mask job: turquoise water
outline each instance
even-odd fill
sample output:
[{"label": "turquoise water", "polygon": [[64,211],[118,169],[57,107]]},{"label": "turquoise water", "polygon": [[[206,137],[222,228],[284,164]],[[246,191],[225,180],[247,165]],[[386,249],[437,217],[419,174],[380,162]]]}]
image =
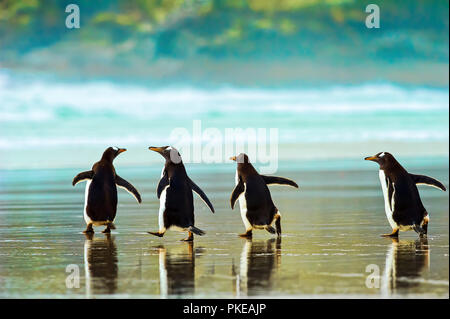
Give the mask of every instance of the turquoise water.
[{"label": "turquoise water", "polygon": [[[184,128],[192,145],[197,142],[204,146],[211,142],[221,145],[221,159],[225,162],[236,151],[226,152],[225,145],[236,146],[236,140],[226,135],[226,128],[266,129],[265,133],[257,136],[263,138],[258,145],[269,145],[269,129],[277,129],[278,160],[358,158],[381,151],[389,151],[398,156],[412,157],[448,156],[449,121],[448,90],[419,87],[405,88],[389,84],[368,84],[357,86],[333,86],[284,90],[227,88],[205,89],[184,87],[180,88],[159,88],[103,82],[74,83],[20,78],[11,73],[2,72],[0,78],[0,168],[42,168],[83,167],[96,161],[107,146],[113,145],[129,148],[124,161],[125,165],[133,166],[159,162],[159,157],[148,155],[147,146],[176,144],[181,140],[173,135],[175,129]],[[220,138],[217,143],[207,132],[208,127],[215,129]],[[195,123],[199,123],[200,135],[195,133]],[[244,142],[250,141],[250,136],[242,134]]]},{"label": "turquoise water", "polygon": [[[189,88],[158,88],[103,82],[65,82],[19,78],[14,74],[2,72],[0,76],[0,298],[74,297],[78,298],[125,297],[167,298],[304,297],[368,297],[373,298],[448,297],[449,204],[448,193],[420,186],[420,193],[431,218],[428,240],[420,242],[414,232],[402,233],[398,242],[378,236],[389,231],[376,165],[362,159],[381,151],[390,151],[412,173],[427,174],[439,179],[448,187],[449,115],[448,90],[419,87],[405,88],[389,84],[291,89],[285,90],[222,88],[211,89]],[[283,217],[283,237],[279,242],[265,232],[257,232],[251,242],[237,237],[244,227],[238,211],[229,209],[229,197],[234,185],[235,164],[227,158],[237,153],[237,141],[251,142],[251,130],[265,129],[265,135],[258,135],[257,146],[267,153],[275,150],[276,174],[294,179],[300,186],[300,190],[271,187],[272,196]],[[203,188],[215,206],[216,214],[211,214],[199,199],[195,199],[197,225],[208,233],[197,238],[192,246],[178,241],[185,235],[171,232],[161,239],[147,235],[147,231],[156,229],[159,203],[155,191],[163,162],[159,155],[146,149],[151,145],[176,144],[175,129],[185,129],[193,148],[180,151],[192,179]],[[90,168],[107,146],[125,147],[129,150],[113,161],[119,174],[134,184],[142,195],[143,203],[139,206],[130,195],[120,190],[116,229],[109,238],[98,231],[93,238],[86,238],[81,232],[85,228],[83,216],[84,185],[71,186],[71,180],[79,172]],[[195,145],[199,145],[202,156],[208,145],[218,146],[220,156],[217,162],[186,160],[188,154],[197,155]],[[74,289],[66,288],[67,265],[75,265],[80,269],[81,287]],[[380,272],[380,287],[370,288],[365,284],[369,265],[376,265]],[[236,138],[225,135],[229,128],[250,128]],[[258,169],[267,164],[262,157],[250,157]],[[276,140],[270,142],[269,131],[276,128]]]}]

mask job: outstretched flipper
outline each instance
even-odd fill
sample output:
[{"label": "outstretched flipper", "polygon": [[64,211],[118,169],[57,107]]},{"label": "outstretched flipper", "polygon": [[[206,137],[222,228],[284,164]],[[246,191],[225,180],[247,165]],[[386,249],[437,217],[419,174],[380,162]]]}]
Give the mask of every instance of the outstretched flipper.
[{"label": "outstretched flipper", "polygon": [[420,175],[410,174],[410,175],[415,183],[418,185],[425,185],[433,187],[446,191],[446,189],[444,185],[442,183],[435,179],[434,178],[422,175]]},{"label": "outstretched flipper", "polygon": [[141,197],[139,193],[132,184],[127,181],[119,176],[117,174],[115,178],[115,183],[120,187],[126,190],[135,197],[135,199],[139,202],[137,203],[141,203]]},{"label": "outstretched flipper", "polygon": [[295,182],[291,180],[286,178],[273,176],[269,176],[261,175],[267,185],[275,184],[278,185],[286,185],[291,186],[296,188],[300,188],[299,187]]},{"label": "outstretched flipper", "polygon": [[91,180],[93,177],[94,173],[91,169],[90,171],[86,171],[82,172],[75,176],[72,182],[73,187],[74,186],[78,183],[87,180]]},{"label": "outstretched flipper", "polygon": [[159,199],[163,190],[170,184],[170,180],[169,179],[166,171],[164,169],[163,175],[161,178],[157,187],[157,198]]},{"label": "outstretched flipper", "polygon": [[235,202],[244,191],[245,190],[244,183],[243,183],[241,178],[239,178],[239,182],[238,183],[235,187],[231,195],[230,201],[231,203],[231,208],[234,209]]},{"label": "outstretched flipper", "polygon": [[212,204],[209,200],[205,193],[189,178],[188,178],[190,185],[193,191],[197,193],[204,202],[210,209],[213,214],[215,211]]}]

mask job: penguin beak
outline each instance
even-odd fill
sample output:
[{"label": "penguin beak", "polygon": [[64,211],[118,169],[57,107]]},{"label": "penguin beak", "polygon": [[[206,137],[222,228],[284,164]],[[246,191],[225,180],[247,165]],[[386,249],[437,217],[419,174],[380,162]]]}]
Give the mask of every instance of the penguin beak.
[{"label": "penguin beak", "polygon": [[365,157],[364,160],[368,160],[376,162],[378,162],[378,157],[374,156],[368,156],[370,157]]},{"label": "penguin beak", "polygon": [[233,156],[228,159],[231,159],[229,160],[236,161],[236,156]]},{"label": "penguin beak", "polygon": [[151,146],[150,148],[149,146],[149,150],[155,151],[156,152],[161,153],[168,147],[155,147]]},{"label": "penguin beak", "polygon": [[120,149],[119,149],[117,154],[123,153],[124,152],[128,150],[123,148],[122,148]]}]

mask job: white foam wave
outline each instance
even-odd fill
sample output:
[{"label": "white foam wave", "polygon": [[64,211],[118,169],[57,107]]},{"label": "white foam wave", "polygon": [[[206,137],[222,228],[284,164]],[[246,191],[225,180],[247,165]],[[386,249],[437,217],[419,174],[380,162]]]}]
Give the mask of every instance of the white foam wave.
[{"label": "white foam wave", "polygon": [[0,78],[0,121],[47,121],[67,117],[90,117],[127,116],[147,118],[154,118],[168,115],[180,117],[187,115],[219,112],[224,115],[257,111],[268,113],[281,111],[289,113],[344,113],[390,111],[448,111],[448,91],[443,90],[422,88],[408,89],[388,84],[380,85],[340,86],[310,89],[304,88],[285,90],[242,89],[230,88],[208,89],[186,88],[158,88],[130,85],[122,85],[109,82],[65,83],[36,81],[24,82],[3,74]]}]

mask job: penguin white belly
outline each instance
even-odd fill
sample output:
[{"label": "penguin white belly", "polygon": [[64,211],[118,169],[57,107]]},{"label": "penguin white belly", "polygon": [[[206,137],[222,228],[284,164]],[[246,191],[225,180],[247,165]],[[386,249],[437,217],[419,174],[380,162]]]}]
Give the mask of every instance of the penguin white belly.
[{"label": "penguin white belly", "polygon": [[[252,228],[252,226],[248,219],[246,215],[247,213],[247,206],[245,196],[246,189],[246,185],[244,182],[244,191],[239,197],[239,202],[241,217],[246,229],[247,230],[253,229]],[[239,182],[239,179],[237,171],[236,172],[235,178],[235,182],[236,186]]]},{"label": "penguin white belly", "polygon": [[91,224],[95,226],[100,226],[105,225],[109,222],[113,222],[113,220],[111,221],[92,221],[90,217],[88,216],[87,211],[87,206],[89,193],[89,189],[91,182],[91,180],[87,180],[86,182],[85,195],[84,214],[84,219],[87,225]]},{"label": "penguin white belly", "polygon": [[164,225],[164,214],[166,207],[165,205],[166,201],[166,194],[167,188],[170,186],[166,186],[161,193],[160,199],[159,218],[158,216],[159,228],[159,232],[165,232],[166,229]]},{"label": "penguin white belly", "polygon": [[[165,206],[166,200],[166,194],[167,189],[171,186],[166,186],[162,192],[161,191],[160,201],[159,216],[158,220],[159,224],[159,232],[163,232],[162,233],[166,231],[166,228],[164,224],[164,213],[166,209],[166,204]],[[188,230],[186,228],[182,228],[178,226],[172,224],[169,228],[170,230],[183,232]]]},{"label": "penguin white belly", "polygon": [[86,223],[87,224],[91,224],[92,222],[91,218],[87,215],[87,209],[86,211],[88,201],[89,189],[91,182],[91,180],[87,180],[86,182],[85,193],[84,213],[84,219]]},{"label": "penguin white belly", "polygon": [[[391,206],[389,201],[388,191],[388,187],[384,171],[380,169],[379,172],[379,176],[382,188],[382,190],[384,198],[385,206],[385,210],[386,216],[390,225],[391,225],[392,229],[398,228],[398,227],[397,223],[393,220],[393,211],[391,211]],[[395,203],[392,203],[393,208]]]}]

